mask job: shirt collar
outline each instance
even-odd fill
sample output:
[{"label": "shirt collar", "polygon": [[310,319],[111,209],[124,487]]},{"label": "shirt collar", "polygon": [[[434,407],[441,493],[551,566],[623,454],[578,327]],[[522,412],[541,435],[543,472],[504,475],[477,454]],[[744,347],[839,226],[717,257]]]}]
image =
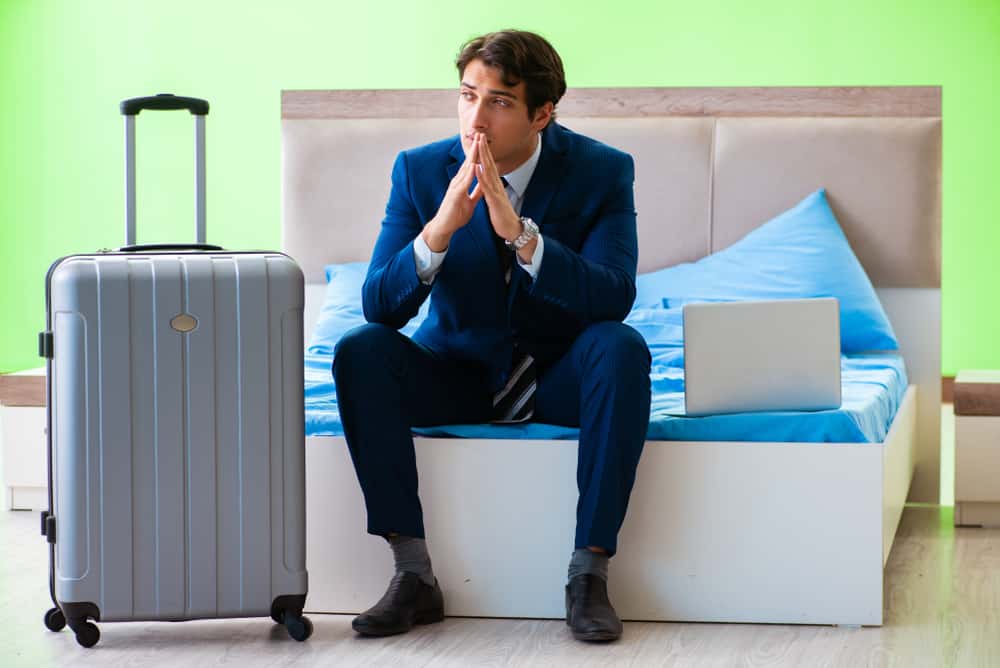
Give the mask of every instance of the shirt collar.
[{"label": "shirt collar", "polygon": [[540,156],[542,144],[542,135],[539,133],[535,149],[532,155],[523,163],[518,167],[509,173],[504,175],[508,183],[508,186],[515,194],[519,199],[523,196],[536,168]]}]

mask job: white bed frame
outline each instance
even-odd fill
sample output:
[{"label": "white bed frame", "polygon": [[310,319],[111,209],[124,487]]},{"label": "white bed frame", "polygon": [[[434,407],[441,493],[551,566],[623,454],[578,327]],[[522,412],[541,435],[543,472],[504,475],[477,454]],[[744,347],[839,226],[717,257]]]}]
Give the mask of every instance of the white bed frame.
[{"label": "white bed frame", "polygon": [[[880,625],[883,618],[883,571],[917,464],[928,476],[916,500],[936,500],[940,371],[940,285],[887,287],[877,289],[900,341],[911,381],[885,442],[872,444],[649,441],[645,447],[609,584],[611,599],[624,620],[640,620]],[[572,545],[577,492],[575,482],[576,445],[574,441],[419,438],[415,441],[429,547],[450,616],[557,618],[565,616],[563,586]],[[343,437],[307,438],[307,560],[310,573],[309,612],[357,613],[381,597],[392,571],[391,555],[383,539],[367,535],[363,501]],[[284,97],[285,245],[294,258],[308,254],[294,239],[303,237],[297,155],[304,136],[329,135],[329,125],[367,117],[347,92],[286,92]],[[306,261],[306,329],[310,330],[324,293],[319,272]],[[431,97],[426,108],[439,110],[437,99],[452,92],[396,92]],[[940,89],[935,89],[938,103],[924,116],[940,117]],[[748,91],[725,89],[750,106]],[[365,223],[377,229],[379,207]],[[902,116],[879,106],[877,116]],[[926,168],[940,174],[940,152],[936,164]],[[701,112],[713,113],[702,97]]]}]

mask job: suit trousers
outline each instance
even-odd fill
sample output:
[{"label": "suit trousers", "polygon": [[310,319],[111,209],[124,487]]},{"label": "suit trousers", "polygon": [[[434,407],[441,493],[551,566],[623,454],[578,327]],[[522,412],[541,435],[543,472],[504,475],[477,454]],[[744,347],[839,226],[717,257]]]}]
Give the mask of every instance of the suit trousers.
[{"label": "suit trousers", "polygon": [[[493,399],[484,365],[443,357],[386,325],[367,324],[349,331],[336,346],[333,367],[339,408],[349,450],[363,492],[370,534],[425,537],[411,427],[489,422]],[[632,328],[620,322],[607,321],[591,324],[580,333],[563,356],[547,368],[539,370],[533,421],[580,428],[576,477],[579,495],[576,511],[575,548],[595,546],[614,554],[648,427],[650,411],[650,353],[643,338]]]}]

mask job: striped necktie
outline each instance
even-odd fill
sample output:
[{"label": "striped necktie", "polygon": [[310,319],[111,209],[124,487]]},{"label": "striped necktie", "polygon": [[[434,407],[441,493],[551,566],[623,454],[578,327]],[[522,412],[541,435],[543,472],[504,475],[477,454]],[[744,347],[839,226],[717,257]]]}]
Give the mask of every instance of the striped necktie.
[{"label": "striped necktie", "polygon": [[[536,370],[533,357],[515,345],[512,356],[511,371],[506,383],[494,396],[491,422],[497,424],[525,422],[534,415],[534,395],[537,385]],[[494,231],[494,241],[500,260],[502,271],[508,276],[513,258],[513,253]],[[505,177],[501,177],[505,190],[509,185]]]},{"label": "striped necktie", "polygon": [[492,423],[517,423],[527,421],[533,416],[534,408],[534,396],[537,384],[536,371],[533,357],[522,351],[515,345],[512,357],[511,372],[505,385],[494,395],[493,402]]}]

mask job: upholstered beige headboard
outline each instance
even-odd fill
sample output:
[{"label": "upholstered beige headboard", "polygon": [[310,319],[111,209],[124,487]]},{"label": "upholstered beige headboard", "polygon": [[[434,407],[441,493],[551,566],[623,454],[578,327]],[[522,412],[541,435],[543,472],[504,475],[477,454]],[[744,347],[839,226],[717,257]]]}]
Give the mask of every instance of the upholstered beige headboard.
[{"label": "upholstered beige headboard", "polygon": [[[800,88],[652,88],[570,89],[558,107],[558,122],[631,153],[635,159],[640,273],[695,259],[725,247],[822,186],[853,248],[877,288],[900,339],[912,381],[919,385],[922,438],[912,499],[937,501],[940,379],[941,152],[941,89],[937,87]],[[283,248],[302,265],[308,283],[323,283],[323,267],[328,263],[368,260],[388,197],[391,165],[398,151],[456,134],[457,89],[451,90],[284,91],[282,99],[283,167]]]}]

